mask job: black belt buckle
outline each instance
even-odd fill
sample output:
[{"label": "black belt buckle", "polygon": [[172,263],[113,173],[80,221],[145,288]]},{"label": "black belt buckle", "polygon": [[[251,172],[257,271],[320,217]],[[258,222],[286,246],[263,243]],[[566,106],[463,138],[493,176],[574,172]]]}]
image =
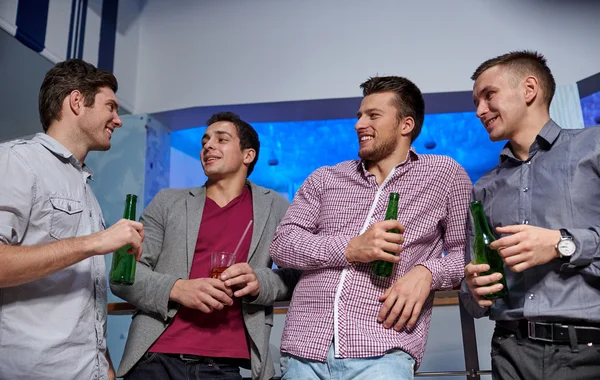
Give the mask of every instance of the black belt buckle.
[{"label": "black belt buckle", "polygon": [[[529,339],[547,342],[555,342],[554,335],[554,331],[553,324],[549,323],[537,322],[527,321],[528,329],[528,335]],[[549,336],[540,336],[543,334],[538,334],[536,330],[537,326],[542,327],[548,327],[549,332]]]}]

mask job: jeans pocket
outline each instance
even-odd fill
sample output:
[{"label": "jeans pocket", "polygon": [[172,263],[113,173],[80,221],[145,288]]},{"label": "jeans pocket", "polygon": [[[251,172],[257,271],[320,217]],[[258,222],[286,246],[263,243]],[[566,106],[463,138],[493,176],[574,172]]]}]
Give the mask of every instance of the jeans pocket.
[{"label": "jeans pocket", "polygon": [[138,362],[138,365],[148,364],[150,362],[156,357],[157,353],[155,352],[146,352]]}]

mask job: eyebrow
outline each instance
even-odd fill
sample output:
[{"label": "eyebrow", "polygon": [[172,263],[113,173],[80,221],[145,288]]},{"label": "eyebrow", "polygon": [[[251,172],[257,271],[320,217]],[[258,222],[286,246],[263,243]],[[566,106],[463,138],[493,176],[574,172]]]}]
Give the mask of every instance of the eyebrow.
[{"label": "eyebrow", "polygon": [[[225,131],[215,131],[215,134],[218,135],[227,135],[232,138],[234,137],[229,133]],[[209,135],[205,133],[202,138],[202,142],[203,141],[208,138],[210,138],[210,136]]]},{"label": "eyebrow", "polygon": [[[371,108],[364,111],[364,115],[365,114],[371,113],[376,111],[382,113],[380,112],[384,112],[383,111],[377,108]],[[357,118],[360,118],[362,116],[363,112],[361,112],[360,109],[357,113]]]}]

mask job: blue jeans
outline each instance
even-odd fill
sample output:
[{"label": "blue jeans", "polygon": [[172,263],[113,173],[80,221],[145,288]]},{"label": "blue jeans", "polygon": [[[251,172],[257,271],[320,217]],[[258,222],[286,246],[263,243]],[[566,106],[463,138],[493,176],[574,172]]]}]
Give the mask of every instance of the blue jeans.
[{"label": "blue jeans", "polygon": [[413,380],[415,361],[411,356],[400,350],[393,350],[381,356],[362,358],[335,358],[333,343],[328,352],[326,362],[305,359],[283,353],[280,360],[282,375],[282,380],[388,380]]},{"label": "blue jeans", "polygon": [[125,380],[208,380],[216,379],[221,380],[242,380],[240,373],[240,367],[235,363],[235,359],[205,358],[200,357],[196,360],[184,358],[184,359],[177,355],[154,353],[148,351],[125,377]]}]

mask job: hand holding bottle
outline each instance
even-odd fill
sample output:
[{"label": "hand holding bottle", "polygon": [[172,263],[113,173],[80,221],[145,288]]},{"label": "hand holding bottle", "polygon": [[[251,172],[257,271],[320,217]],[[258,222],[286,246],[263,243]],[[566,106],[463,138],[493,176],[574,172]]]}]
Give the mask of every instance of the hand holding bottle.
[{"label": "hand holding bottle", "polygon": [[[396,263],[401,259],[397,256],[402,250],[400,246],[404,241],[402,234],[405,227],[396,220],[387,220],[379,222],[373,224],[362,234],[351,239],[346,249],[346,257],[348,262],[363,262],[367,263],[379,260]],[[394,229],[398,229],[399,233],[387,232]],[[386,253],[390,252],[394,254]]]}]

